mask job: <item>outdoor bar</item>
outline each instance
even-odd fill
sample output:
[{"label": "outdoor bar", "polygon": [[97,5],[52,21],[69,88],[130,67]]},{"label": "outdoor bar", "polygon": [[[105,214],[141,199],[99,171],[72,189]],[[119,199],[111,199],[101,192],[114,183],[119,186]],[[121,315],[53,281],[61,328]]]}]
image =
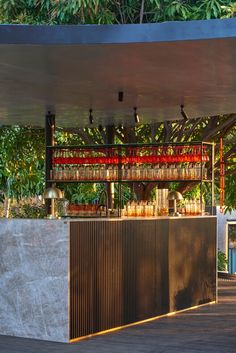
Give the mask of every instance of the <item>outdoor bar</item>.
[{"label": "outdoor bar", "polygon": [[[71,342],[91,335],[105,332],[198,306],[217,302],[216,275],[216,219],[212,212],[214,201],[214,144],[203,142],[172,144],[120,144],[69,146],[55,144],[55,127],[88,127],[91,123],[104,126],[121,124],[127,127],[137,122],[137,113],[144,123],[155,123],[165,120],[182,119],[183,105],[191,118],[231,112],[235,103],[230,94],[232,77],[236,70],[229,58],[235,57],[236,19],[142,25],[100,26],[0,26],[0,123],[7,125],[28,125],[45,127],[46,175],[44,196],[49,214],[49,219],[0,219],[0,334],[34,338],[62,342]],[[201,184],[208,183],[212,195],[210,208],[206,209],[203,198],[192,202],[183,210],[180,205],[182,194],[158,188],[153,202],[123,202],[122,185],[126,183],[181,182],[186,180]],[[96,206],[68,205],[65,215],[57,220],[54,201],[61,198],[60,185],[79,182],[104,183],[111,186],[115,183],[118,189],[118,201],[109,205],[106,193]],[[216,61],[212,60],[220,48],[227,50],[228,55]],[[221,85],[221,74],[226,76],[227,84]]]}]

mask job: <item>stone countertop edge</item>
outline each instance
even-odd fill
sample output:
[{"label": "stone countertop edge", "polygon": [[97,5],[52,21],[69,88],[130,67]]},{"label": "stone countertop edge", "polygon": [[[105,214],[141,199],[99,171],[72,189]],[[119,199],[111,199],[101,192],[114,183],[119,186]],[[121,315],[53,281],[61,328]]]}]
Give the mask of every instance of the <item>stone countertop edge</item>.
[{"label": "stone countertop edge", "polygon": [[66,217],[68,218],[54,219],[46,219],[48,218],[42,219],[14,218],[12,219],[0,218],[0,222],[3,221],[8,222],[12,222],[21,220],[22,222],[25,221],[36,221],[57,222],[62,222],[65,224],[69,222],[77,222],[92,221],[90,222],[99,221],[129,221],[134,220],[138,221],[140,220],[144,221],[159,220],[179,220],[198,219],[217,218],[217,216],[213,215],[207,215],[203,216],[177,216],[179,217],[171,216],[147,217],[119,217],[109,218],[103,217],[99,218],[72,218]]}]

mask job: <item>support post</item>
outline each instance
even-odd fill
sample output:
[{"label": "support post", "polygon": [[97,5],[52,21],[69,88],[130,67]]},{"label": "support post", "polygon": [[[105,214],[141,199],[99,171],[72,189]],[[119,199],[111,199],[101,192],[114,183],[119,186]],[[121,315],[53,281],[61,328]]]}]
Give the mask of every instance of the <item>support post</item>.
[{"label": "support post", "polygon": [[201,175],[200,190],[200,199],[201,209],[201,213],[205,212],[205,208],[203,211],[203,142],[201,142]]},{"label": "support post", "polygon": [[215,200],[214,189],[214,182],[215,178],[214,173],[215,154],[215,146],[213,142],[212,147],[212,163],[211,167],[212,169],[212,173],[211,178],[212,176],[211,187],[211,199],[212,203],[211,208],[211,213],[213,216],[214,207],[215,203],[214,198]]},{"label": "support post", "polygon": [[[114,207],[114,183],[107,183],[106,185],[106,189],[108,197],[108,207],[111,209],[115,208]],[[107,144],[114,144],[115,130],[115,129],[114,125],[109,125],[111,126],[107,126]]]},{"label": "support post", "polygon": [[[51,186],[51,182],[48,181],[51,179],[51,172],[53,165],[53,151],[51,147],[50,149],[50,146],[54,146],[54,142],[55,124],[55,115],[48,112],[45,117],[45,188],[47,188]],[[45,202],[47,214],[51,214],[51,207],[52,205],[51,200],[45,200]]]}]

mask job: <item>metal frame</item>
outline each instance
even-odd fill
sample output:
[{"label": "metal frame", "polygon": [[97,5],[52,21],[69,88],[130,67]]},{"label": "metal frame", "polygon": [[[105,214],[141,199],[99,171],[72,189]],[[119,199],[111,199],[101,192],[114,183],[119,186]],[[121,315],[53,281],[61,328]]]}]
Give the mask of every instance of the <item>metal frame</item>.
[{"label": "metal frame", "polygon": [[[50,143],[51,147],[54,147],[55,140],[54,142],[55,129],[55,115],[48,112],[45,117],[45,142],[46,148],[45,153],[45,185],[47,189],[49,187],[53,184],[50,180],[50,172],[52,168],[53,163],[52,156],[52,149],[46,147],[49,145]],[[47,214],[51,214],[52,201],[50,200],[45,200]]]},{"label": "metal frame", "polygon": [[[204,180],[203,175],[203,161],[201,158],[201,179],[193,180],[187,180],[190,182],[200,182],[200,186],[201,194],[200,196],[201,208],[203,203],[203,183],[211,183],[211,214],[213,214],[214,200],[214,160],[215,156],[214,147],[214,143],[200,141],[194,141],[190,142],[183,142],[175,143],[171,142],[157,143],[149,143],[139,144],[135,143],[125,144],[115,144],[93,145],[47,145],[46,150],[51,159],[52,157],[52,149],[80,149],[94,150],[104,148],[112,148],[116,147],[119,151],[118,158],[122,156],[122,149],[130,147],[148,147],[171,146],[192,146],[197,145],[201,146],[201,157],[203,154],[203,145],[211,146],[211,167],[210,169],[211,179]],[[46,180],[47,183],[106,183],[107,186],[111,183],[118,183],[118,215],[121,216],[122,194],[122,183],[128,183],[157,182],[186,182],[186,179],[182,180],[128,180],[122,180],[121,168],[122,166],[121,161],[118,164],[118,178],[116,181],[112,180],[111,181],[105,180],[95,180],[91,181],[87,180],[78,180],[80,181],[72,180],[65,180],[61,181],[49,179]],[[46,164],[47,168],[52,167],[52,159],[51,162]],[[50,175],[50,171],[47,171],[46,175]]]},{"label": "metal frame", "polygon": [[216,39],[225,38],[232,38],[236,37],[236,19],[232,18],[228,19],[221,19],[190,21],[180,21],[159,23],[112,25],[59,25],[55,26],[41,25],[10,25],[8,24],[0,25],[0,44],[41,45],[77,45],[100,44],[115,44],[138,43],[169,42],[173,41],[196,40]]}]

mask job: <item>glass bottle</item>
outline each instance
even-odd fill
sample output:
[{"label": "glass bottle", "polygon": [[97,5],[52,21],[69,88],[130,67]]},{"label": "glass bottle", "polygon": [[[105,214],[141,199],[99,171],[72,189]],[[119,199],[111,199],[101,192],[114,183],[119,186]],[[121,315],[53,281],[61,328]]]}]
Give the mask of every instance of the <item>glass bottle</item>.
[{"label": "glass bottle", "polygon": [[161,180],[168,180],[167,175],[167,171],[166,164],[163,164],[161,168],[162,176]]},{"label": "glass bottle", "polygon": [[190,214],[190,201],[188,200],[186,200],[185,205],[185,212],[186,216],[189,216]]},{"label": "glass bottle", "polygon": [[201,204],[199,199],[197,199],[196,202],[196,215],[201,215]]},{"label": "glass bottle", "polygon": [[148,180],[153,180],[154,179],[153,176],[153,169],[151,165],[148,165],[147,170],[147,176]]},{"label": "glass bottle", "polygon": [[202,201],[201,214],[204,215],[205,213],[205,201],[202,197]]},{"label": "glass bottle", "polygon": [[148,175],[147,166],[146,164],[142,164],[142,173],[141,171],[142,179],[140,180],[147,180],[148,179]]},{"label": "glass bottle", "polygon": [[84,180],[84,178],[85,166],[83,165],[81,165],[79,169],[79,180]]},{"label": "glass bottle", "polygon": [[154,165],[152,166],[153,170],[153,180],[158,180],[158,173],[159,165]]},{"label": "glass bottle", "polygon": [[135,201],[132,201],[131,204],[131,216],[134,217],[136,216],[136,205]]},{"label": "glass bottle", "polygon": [[136,216],[139,217],[140,217],[142,212],[141,211],[141,206],[139,202],[137,202],[136,207]]},{"label": "glass bottle", "polygon": [[130,217],[131,215],[131,205],[130,201],[128,201],[126,206],[127,210],[127,216]]},{"label": "glass bottle", "polygon": [[99,180],[106,180],[106,169],[104,165],[102,165],[100,169],[100,176]]},{"label": "glass bottle", "polygon": [[49,178],[56,180],[58,180],[58,167],[59,166],[55,165],[53,170],[52,171],[52,176]]},{"label": "glass bottle", "polygon": [[58,180],[65,180],[65,177],[64,168],[61,164],[58,168]]}]

